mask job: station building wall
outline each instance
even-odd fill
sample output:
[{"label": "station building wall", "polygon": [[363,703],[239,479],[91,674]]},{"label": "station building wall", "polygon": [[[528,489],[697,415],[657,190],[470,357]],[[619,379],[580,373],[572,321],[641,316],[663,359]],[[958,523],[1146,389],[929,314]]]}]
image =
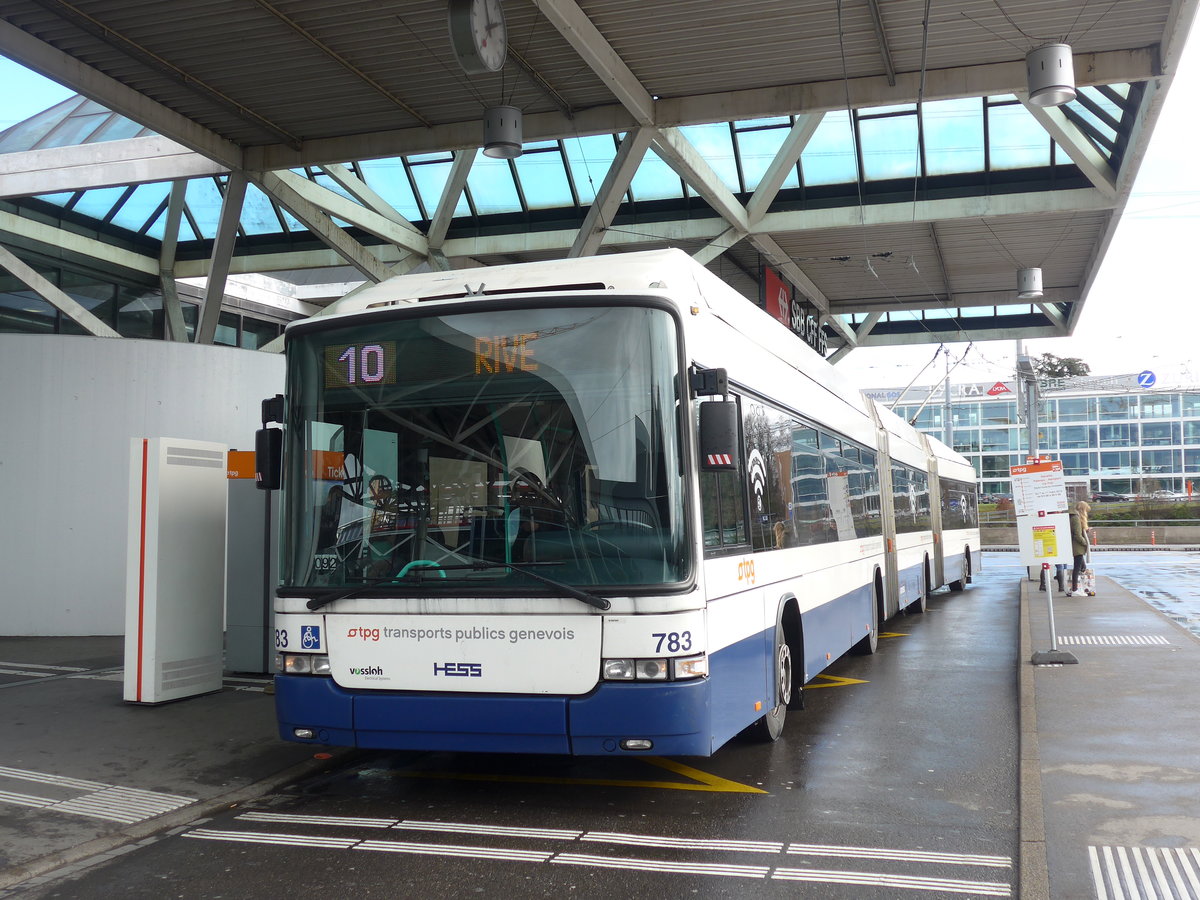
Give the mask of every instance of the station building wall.
[{"label": "station building wall", "polygon": [[261,415],[261,399],[283,391],[284,361],[281,355],[224,347],[150,340],[0,333],[0,634],[19,636],[123,634],[130,447],[131,439],[158,436],[216,441],[237,449],[252,450]]}]

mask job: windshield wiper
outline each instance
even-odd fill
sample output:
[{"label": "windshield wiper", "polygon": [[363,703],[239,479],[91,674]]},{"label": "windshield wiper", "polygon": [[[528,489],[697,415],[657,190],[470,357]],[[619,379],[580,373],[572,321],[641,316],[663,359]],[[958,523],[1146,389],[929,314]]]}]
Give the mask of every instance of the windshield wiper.
[{"label": "windshield wiper", "polygon": [[[436,568],[445,571],[465,570],[476,571],[483,571],[491,569],[506,568],[559,590],[584,603],[600,610],[608,610],[611,606],[610,600],[577,587],[537,573],[527,566],[466,557],[472,561],[464,565],[437,566]],[[396,576],[387,576],[334,594],[308,600],[305,605],[310,610],[314,611],[342,599],[348,599],[364,590],[386,584],[400,583]],[[436,567],[418,567],[409,571],[420,581],[427,568],[432,569]],[[548,562],[546,563],[533,563],[529,565],[558,565],[562,563]]]}]

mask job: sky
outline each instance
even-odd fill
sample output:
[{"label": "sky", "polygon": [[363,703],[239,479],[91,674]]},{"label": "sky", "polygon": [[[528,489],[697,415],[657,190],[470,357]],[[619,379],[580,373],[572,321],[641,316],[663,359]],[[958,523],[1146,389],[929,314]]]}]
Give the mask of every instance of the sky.
[{"label": "sky", "polygon": [[[1073,336],[1025,341],[1025,352],[1035,356],[1045,353],[1082,359],[1094,375],[1117,375],[1153,371],[1159,387],[1200,384],[1200,288],[1183,262],[1196,259],[1200,236],[1200,171],[1194,162],[1200,131],[1194,112],[1200,97],[1200,40],[1191,35],[1155,127],[1131,195],[1090,292]],[[837,364],[861,389],[934,384],[945,374],[945,356],[934,357],[936,345],[856,349]],[[72,96],[74,92],[43,78],[0,56],[0,131]],[[1012,378],[1016,342],[992,341],[977,344],[955,343],[946,345],[953,368],[950,378],[953,383],[984,382]]]}]

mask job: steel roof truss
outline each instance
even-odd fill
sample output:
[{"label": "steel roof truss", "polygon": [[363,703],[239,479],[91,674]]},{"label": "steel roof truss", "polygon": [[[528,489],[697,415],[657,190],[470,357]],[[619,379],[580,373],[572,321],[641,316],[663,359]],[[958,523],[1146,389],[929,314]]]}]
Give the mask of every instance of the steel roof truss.
[{"label": "steel roof truss", "polygon": [[538,0],[536,7],[559,31],[576,52],[609,88],[638,124],[647,125],[654,123],[655,101],[612,46],[573,0]]},{"label": "steel roof truss", "polygon": [[427,238],[412,229],[403,227],[380,214],[348,199],[336,192],[289,170],[274,173],[281,183],[285,184],[298,195],[326,212],[362,229],[367,232],[404,250],[424,256],[429,252]]},{"label": "steel roof truss", "polygon": [[1025,95],[1019,95],[1021,103],[1045,129],[1056,142],[1063,147],[1072,160],[1095,187],[1111,200],[1115,200],[1117,195],[1116,177],[1108,161],[1086,137],[1074,126],[1061,109],[1041,107],[1030,103]]},{"label": "steel roof truss", "polygon": [[188,181],[181,179],[173,182],[167,203],[166,218],[159,260],[160,283],[162,288],[168,339],[183,342],[188,340],[174,272],[179,229],[181,224]]},{"label": "steel roof truss", "polygon": [[824,113],[796,115],[793,125],[747,204],[746,210],[749,223],[754,224],[760,220],[773,202],[787,177],[797,164],[804,150],[824,118]]},{"label": "steel roof truss", "polygon": [[749,223],[745,209],[704,158],[677,128],[658,129],[653,138],[654,150],[686,184],[694,190],[724,219],[740,231],[749,231]]},{"label": "steel roof truss", "polygon": [[224,297],[224,290],[228,277],[248,181],[243,172],[231,172],[226,183],[218,226],[211,253],[205,300],[195,337],[196,344],[213,344]]},{"label": "steel roof truss", "polygon": [[429,228],[428,245],[431,249],[441,249],[459,200],[466,186],[468,177],[476,157],[476,153],[472,151],[456,151],[449,175],[443,189]]},{"label": "steel roof truss", "polygon": [[182,144],[229,168],[242,165],[243,149],[208,129],[90,67],[0,18],[0,53],[77,91],[106,107],[144,125],[148,129]]},{"label": "steel roof truss", "polygon": [[615,156],[599,188],[568,254],[569,258],[594,255],[604,240],[606,232],[654,136],[652,128],[637,128],[628,132],[618,148]]},{"label": "steel roof truss", "polygon": [[370,250],[350,237],[345,231],[334,223],[326,211],[299,193],[277,173],[263,172],[253,176],[254,183],[286,209],[344,260],[364,274],[370,281],[379,282],[393,274]]},{"label": "steel roof truss", "polygon": [[0,245],[0,267],[6,269],[48,303],[66,315],[92,335],[103,337],[120,337],[119,333],[57,287],[2,245]]}]

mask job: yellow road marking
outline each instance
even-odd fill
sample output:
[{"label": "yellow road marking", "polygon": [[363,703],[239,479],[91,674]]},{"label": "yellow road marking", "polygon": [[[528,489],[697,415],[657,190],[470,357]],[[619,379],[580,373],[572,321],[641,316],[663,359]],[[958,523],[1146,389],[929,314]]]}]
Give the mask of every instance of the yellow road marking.
[{"label": "yellow road marking", "polygon": [[617,787],[650,788],[706,792],[767,794],[764,790],[720,777],[662,757],[645,757],[639,760],[694,780],[688,782],[537,776],[397,770],[392,773],[397,777],[448,780],[478,781],[558,785],[583,785]]},{"label": "yellow road marking", "polygon": [[[804,686],[805,690],[820,688],[848,686],[858,684],[865,684],[870,682],[864,680],[834,676],[823,674],[819,674],[811,681]],[[824,679],[826,683],[816,683],[816,679]]]},{"label": "yellow road marking", "polygon": [[888,632],[883,632],[878,635],[879,638],[891,638],[904,636],[908,636],[908,633]]}]

